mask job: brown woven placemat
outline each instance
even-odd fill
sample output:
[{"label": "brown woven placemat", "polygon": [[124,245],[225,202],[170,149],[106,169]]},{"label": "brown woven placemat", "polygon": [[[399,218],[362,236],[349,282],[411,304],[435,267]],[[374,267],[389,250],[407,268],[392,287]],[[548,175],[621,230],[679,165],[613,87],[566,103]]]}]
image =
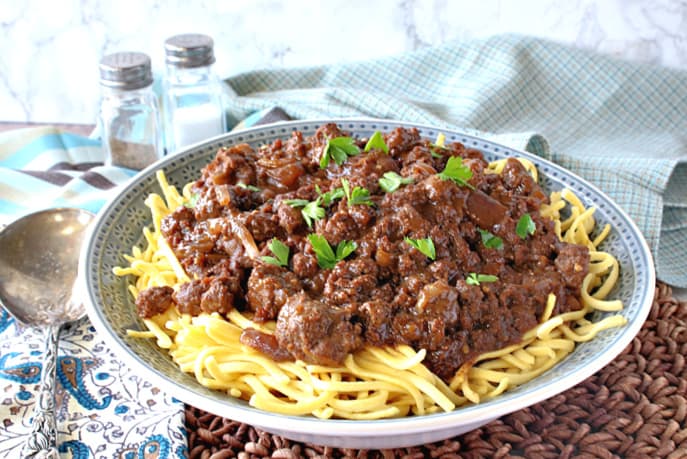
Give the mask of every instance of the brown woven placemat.
[{"label": "brown woven placemat", "polygon": [[668,286],[658,282],[651,312],[642,329],[629,346],[611,363],[583,382],[567,391],[533,406],[503,417],[471,432],[443,441],[416,447],[385,450],[360,450],[331,448],[291,441],[244,424],[207,413],[194,407],[186,407],[186,418],[189,435],[189,459],[259,458],[336,457],[369,458],[486,458],[687,458],[687,368],[684,361],[687,350],[687,302],[677,302]]}]

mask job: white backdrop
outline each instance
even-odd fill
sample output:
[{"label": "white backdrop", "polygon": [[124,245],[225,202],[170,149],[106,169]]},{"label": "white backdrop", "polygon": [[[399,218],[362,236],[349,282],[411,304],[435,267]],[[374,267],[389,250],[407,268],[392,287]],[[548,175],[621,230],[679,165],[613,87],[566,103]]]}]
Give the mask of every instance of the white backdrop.
[{"label": "white backdrop", "polygon": [[391,0],[205,0],[201,1],[173,0],[144,1],[136,0],[0,0],[0,121],[16,121],[94,123],[99,94],[98,65],[100,57],[109,52],[131,50],[146,52],[152,57],[156,72],[162,72],[164,39],[173,34],[187,32],[207,33],[216,40],[217,70],[222,77],[257,68],[311,65],[357,60],[390,55],[455,39],[465,39],[509,32],[540,36],[632,60],[687,69],[687,3],[683,0]]}]

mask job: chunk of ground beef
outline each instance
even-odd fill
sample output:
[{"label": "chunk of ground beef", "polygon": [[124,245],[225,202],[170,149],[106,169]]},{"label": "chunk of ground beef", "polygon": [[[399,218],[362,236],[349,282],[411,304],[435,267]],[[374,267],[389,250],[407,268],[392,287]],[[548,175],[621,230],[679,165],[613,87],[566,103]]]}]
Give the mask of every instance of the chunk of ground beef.
[{"label": "chunk of ground beef", "polygon": [[243,295],[240,283],[237,278],[223,276],[221,277],[215,277],[198,279],[182,284],[173,296],[175,302],[180,313],[195,316],[199,315],[201,312],[210,313],[216,312],[222,315],[228,314],[234,307],[235,298]]},{"label": "chunk of ground beef", "polygon": [[255,313],[254,320],[260,322],[276,319],[279,312],[290,296],[302,290],[301,284],[296,275],[289,271],[274,265],[263,263],[258,263],[253,269],[248,280],[248,292],[246,297],[248,308]]},{"label": "chunk of ground beef", "polygon": [[302,293],[290,297],[279,313],[275,335],[281,347],[285,348],[294,358],[310,363],[335,366],[342,364],[348,354],[358,349],[362,344],[360,325],[354,324],[344,309],[329,306],[320,301],[309,299],[306,294]]},{"label": "chunk of ground beef", "polygon": [[136,305],[139,316],[143,318],[149,318],[155,315],[163,313],[170,307],[173,305],[172,296],[174,290],[168,286],[163,286],[159,287],[155,286],[146,289],[140,292],[136,299]]},{"label": "chunk of ground beef", "polygon": [[555,262],[555,266],[561,274],[567,286],[579,289],[582,284],[582,282],[588,271],[588,267],[590,260],[589,250],[584,246],[572,244],[561,244]]}]

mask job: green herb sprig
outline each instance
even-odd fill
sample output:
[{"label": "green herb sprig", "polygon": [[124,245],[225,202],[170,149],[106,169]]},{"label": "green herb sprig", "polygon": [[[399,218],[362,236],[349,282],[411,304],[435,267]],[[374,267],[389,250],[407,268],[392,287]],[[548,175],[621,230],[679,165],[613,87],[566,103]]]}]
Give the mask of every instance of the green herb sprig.
[{"label": "green herb sprig", "polygon": [[349,156],[355,156],[361,153],[353,138],[349,137],[337,137],[329,139],[323,150],[320,160],[320,168],[324,170],[332,159],[339,166],[344,163]]},{"label": "green herb sprig", "polygon": [[309,203],[311,201],[309,201],[305,199],[285,199],[283,202],[288,205],[295,208],[303,207]]},{"label": "green herb sprig", "polygon": [[383,136],[380,131],[375,131],[366,144],[363,151],[368,152],[372,149],[379,149],[384,151],[387,155],[389,152],[389,148],[385,142]]},{"label": "green herb sprig", "polygon": [[432,157],[435,158],[443,158],[443,155],[439,153],[438,152],[439,149],[446,150],[446,148],[447,147],[439,146],[432,144],[433,148],[430,151]]},{"label": "green herb sprig", "polygon": [[501,249],[503,246],[503,242],[501,238],[486,230],[478,228],[481,238],[483,245],[487,248]]},{"label": "green herb sprig", "polygon": [[478,274],[473,272],[468,274],[466,278],[466,283],[469,285],[474,285],[478,286],[482,283],[492,283],[498,281],[498,277],[494,275]]},{"label": "green herb sprig", "polygon": [[533,235],[536,230],[536,226],[529,213],[524,213],[520,218],[517,223],[516,228],[516,234],[522,239],[526,239],[528,235]]},{"label": "green herb sprig", "polygon": [[268,244],[268,248],[274,255],[274,257],[270,256],[262,256],[261,260],[266,263],[282,267],[288,267],[289,247],[280,241],[276,238],[273,238]]},{"label": "green herb sprig", "polygon": [[315,187],[320,199],[321,203],[324,207],[327,207],[335,200],[343,198],[345,195],[343,188],[334,188],[324,193],[323,193],[317,184]]},{"label": "green herb sprig", "polygon": [[195,207],[200,196],[198,193],[193,193],[190,197],[188,201],[184,202],[184,206],[191,209]]},{"label": "green herb sprig", "polygon": [[324,236],[316,234],[309,234],[308,239],[316,255],[320,268],[325,269],[333,269],[337,263],[347,257],[356,250],[357,244],[353,241],[348,241],[344,240],[339,243],[334,251]]},{"label": "green herb sprig", "polygon": [[370,195],[369,191],[365,188],[359,186],[355,186],[351,191],[350,184],[347,179],[341,179],[341,184],[345,195],[347,199],[348,208],[354,205],[363,205],[374,206],[374,202],[370,199]]},{"label": "green herb sprig", "polygon": [[308,201],[304,199],[290,199],[284,200],[284,203],[294,208],[301,208],[301,215],[309,227],[312,227],[313,220],[314,221],[322,219],[325,215],[325,209],[320,206],[320,199],[319,197],[314,201]]},{"label": "green herb sprig", "polygon": [[[333,202],[346,196],[344,188],[335,188],[323,193],[317,184],[315,188],[318,195],[317,199],[313,201],[309,201],[304,199],[287,199],[283,202],[294,208],[301,208],[301,213],[308,226],[312,227],[312,222],[324,218],[326,212],[325,208],[329,206]],[[355,193],[354,189],[355,199],[360,200],[359,192]]]},{"label": "green herb sprig", "polygon": [[451,156],[448,160],[444,169],[438,176],[443,180],[453,180],[456,184],[467,187],[474,190],[474,187],[467,182],[472,178],[473,174],[472,170],[467,166],[462,163],[462,157]]},{"label": "green herb sprig", "polygon": [[397,173],[393,171],[389,171],[384,174],[378,181],[380,188],[387,193],[391,193],[397,190],[400,186],[413,183],[413,178],[409,177],[403,177]]},{"label": "green herb sprig", "polygon": [[432,239],[429,237],[422,239],[413,239],[405,236],[404,241],[424,254],[424,255],[434,261],[436,257],[436,250]]}]

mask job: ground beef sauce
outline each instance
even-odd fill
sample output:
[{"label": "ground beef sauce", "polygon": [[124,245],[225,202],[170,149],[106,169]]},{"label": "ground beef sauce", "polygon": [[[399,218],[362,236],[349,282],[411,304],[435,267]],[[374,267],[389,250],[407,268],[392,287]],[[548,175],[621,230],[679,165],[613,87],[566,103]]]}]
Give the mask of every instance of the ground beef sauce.
[{"label": "ground beef sauce", "polygon": [[[173,301],[180,311],[196,315],[202,312],[228,313],[232,308],[251,313],[255,321],[277,320],[274,337],[249,328],[240,340],[279,361],[301,359],[311,364],[340,365],[348,354],[367,346],[406,344],[427,351],[425,364],[444,380],[449,380],[460,366],[483,353],[513,344],[538,323],[550,293],[557,295],[556,313],[580,309],[579,288],[588,268],[589,256],[587,248],[558,241],[551,221],[540,216],[538,208],[549,199],[517,160],[510,158],[501,174],[484,173],[487,163],[479,151],[454,143],[442,149],[421,138],[417,130],[398,128],[383,136],[390,152],[374,149],[363,153],[364,139],[355,141],[362,152],[339,165],[332,161],[322,170],[320,159],[328,139],[348,135],[329,123],[308,138],[295,131],[287,141],[278,140],[255,151],[245,144],[221,149],[192,188],[198,198],[193,208],[182,207],[163,220],[162,231],[185,270],[195,279],[175,291],[141,292],[138,312],[147,317],[164,306],[149,303]],[[299,209],[284,203],[289,199],[316,200],[319,194],[341,187],[341,178],[368,190],[374,205],[349,205],[345,197],[328,204],[325,217],[308,226]],[[316,254],[306,236],[314,232],[325,237],[332,247],[344,240],[357,242],[356,250],[332,269],[319,268]],[[438,177],[450,156],[458,156],[473,172],[469,187]],[[274,236],[290,248],[288,268],[262,262],[260,256],[272,256],[267,244]],[[414,181],[386,194],[377,183],[380,177],[390,170]],[[433,261],[403,239],[431,238],[437,251]],[[517,219],[528,212],[537,227],[525,240],[516,234]],[[503,240],[501,248],[486,248],[479,229],[488,231]],[[498,280],[473,285],[465,281],[471,272],[497,276]]]}]

